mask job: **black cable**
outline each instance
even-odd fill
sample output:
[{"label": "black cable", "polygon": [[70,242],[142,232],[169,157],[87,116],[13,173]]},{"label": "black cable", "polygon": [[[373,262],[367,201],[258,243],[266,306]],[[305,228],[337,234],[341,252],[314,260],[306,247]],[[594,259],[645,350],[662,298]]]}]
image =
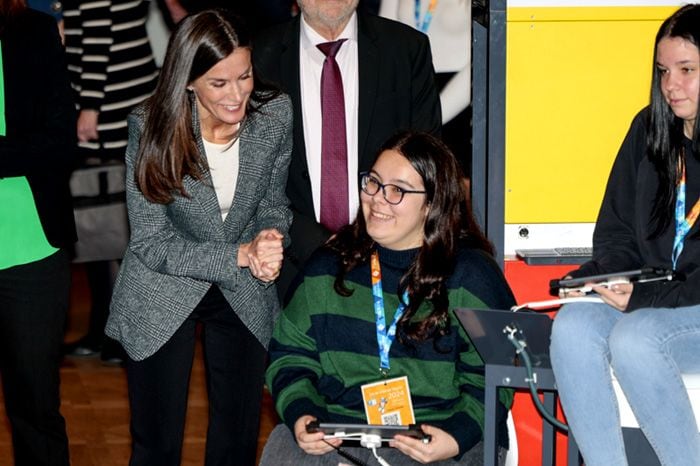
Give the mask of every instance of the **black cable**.
[{"label": "black cable", "polygon": [[357,466],[370,466],[360,459],[354,456],[348,452],[343,450],[342,451],[340,447],[330,444],[326,439],[322,439],[325,443],[334,448],[339,455],[348,460]]},{"label": "black cable", "polygon": [[526,368],[528,385],[530,390],[531,396],[536,408],[543,418],[557,428],[565,432],[569,431],[568,425],[560,421],[553,415],[547,411],[539,398],[530,357],[526,349],[525,341],[516,339],[515,334],[517,332],[523,333],[513,325],[511,326],[506,326],[503,330],[509,340],[516,349],[516,352],[521,355]]}]

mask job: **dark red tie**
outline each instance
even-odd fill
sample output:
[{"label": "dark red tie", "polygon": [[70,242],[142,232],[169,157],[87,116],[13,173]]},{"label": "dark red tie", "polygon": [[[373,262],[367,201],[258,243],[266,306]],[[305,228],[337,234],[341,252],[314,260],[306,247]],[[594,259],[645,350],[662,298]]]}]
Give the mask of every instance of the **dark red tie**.
[{"label": "dark red tie", "polygon": [[337,231],[343,226],[347,224],[349,219],[348,210],[347,146],[346,139],[345,109],[342,77],[335,57],[345,38],[337,41],[318,44],[317,46],[326,56],[322,71],[321,86],[322,131],[321,184],[321,197],[320,218],[321,224],[333,232]]}]

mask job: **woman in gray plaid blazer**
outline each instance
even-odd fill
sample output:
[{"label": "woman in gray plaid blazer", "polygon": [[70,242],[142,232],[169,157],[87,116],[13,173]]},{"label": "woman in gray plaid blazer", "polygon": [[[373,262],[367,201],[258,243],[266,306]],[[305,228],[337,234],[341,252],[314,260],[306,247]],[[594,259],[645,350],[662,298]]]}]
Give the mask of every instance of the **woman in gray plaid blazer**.
[{"label": "woman in gray plaid blazer", "polygon": [[252,76],[250,40],[234,18],[220,10],[210,10],[185,18],[173,31],[155,95],[129,116],[129,142],[126,155],[127,173],[127,206],[132,234],[114,290],[106,333],[121,343],[129,356],[126,363],[131,411],[132,466],[179,465],[188,390],[197,326],[201,325],[210,409],[205,464],[230,465],[254,465],[267,342],[279,307],[273,282],[280,271],[284,241],[291,219],[285,188],[292,141],[292,108],[287,96],[263,88]]}]

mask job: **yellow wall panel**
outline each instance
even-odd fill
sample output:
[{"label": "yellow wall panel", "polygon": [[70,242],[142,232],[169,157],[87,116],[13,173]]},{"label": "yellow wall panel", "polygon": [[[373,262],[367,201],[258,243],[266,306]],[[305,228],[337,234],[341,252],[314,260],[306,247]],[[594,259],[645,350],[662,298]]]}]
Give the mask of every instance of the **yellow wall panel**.
[{"label": "yellow wall panel", "polygon": [[612,6],[600,7],[568,6],[546,7],[514,7],[508,8],[508,22],[527,21],[640,21],[648,20],[655,21],[666,19],[678,6],[670,6]]},{"label": "yellow wall panel", "polygon": [[506,130],[505,223],[559,223],[595,221],[611,165],[633,116],[648,102],[653,56],[654,38],[660,24],[676,7],[638,8],[516,8],[508,10],[506,82]]}]

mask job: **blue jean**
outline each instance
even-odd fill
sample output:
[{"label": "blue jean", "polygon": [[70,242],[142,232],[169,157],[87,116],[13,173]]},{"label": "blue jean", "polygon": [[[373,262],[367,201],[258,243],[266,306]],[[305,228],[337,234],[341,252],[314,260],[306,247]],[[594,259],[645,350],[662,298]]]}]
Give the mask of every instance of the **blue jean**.
[{"label": "blue jean", "polygon": [[642,430],[664,466],[700,466],[700,437],[689,399],[681,378],[682,373],[700,373],[700,306],[673,308],[649,308],[623,313],[605,304],[591,303],[575,303],[563,307],[556,316],[551,339],[551,357],[560,397],[569,424],[581,450],[587,466],[623,466],[628,464],[623,441],[617,401],[612,388],[611,366]]}]

